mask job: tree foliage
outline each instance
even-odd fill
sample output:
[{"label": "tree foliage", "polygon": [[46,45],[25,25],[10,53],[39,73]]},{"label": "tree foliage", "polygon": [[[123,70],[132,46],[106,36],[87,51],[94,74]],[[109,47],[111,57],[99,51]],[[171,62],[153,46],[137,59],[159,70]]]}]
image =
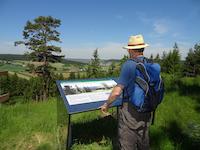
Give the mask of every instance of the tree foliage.
[{"label": "tree foliage", "polygon": [[168,53],[164,52],[162,58],[162,68],[163,72],[165,72],[173,75],[174,76],[178,74],[180,74],[181,70],[180,55],[178,46],[175,42],[174,48],[173,46],[173,50]]},{"label": "tree foliage", "polygon": [[96,49],[95,51],[94,49],[93,57],[90,62],[87,69],[87,76],[90,78],[95,78],[104,76],[102,74],[102,69],[100,63],[100,59],[98,53],[98,49]]},{"label": "tree foliage", "polygon": [[154,62],[161,64],[161,59],[159,54],[157,54],[155,58],[154,60],[153,58]]},{"label": "tree foliage", "polygon": [[127,61],[129,57],[127,56],[129,55],[124,55],[122,59],[120,59],[120,65],[121,65]]},{"label": "tree foliage", "polygon": [[51,72],[55,69],[49,65],[49,62],[56,62],[60,61],[63,56],[55,55],[61,52],[61,48],[52,44],[52,42],[61,42],[59,38],[60,34],[56,29],[60,26],[61,22],[59,19],[54,18],[50,16],[46,17],[44,16],[40,16],[31,21],[27,21],[23,31],[23,41],[16,41],[15,43],[16,47],[17,45],[22,44],[26,46],[31,52],[26,54],[32,59],[32,60],[41,62],[41,64],[35,68],[35,72],[42,77],[43,81],[42,92],[43,90],[43,99],[46,99],[48,96],[50,80],[51,80]]},{"label": "tree foliage", "polygon": [[200,44],[196,44],[194,47],[194,49],[190,49],[188,54],[186,58],[186,60],[184,64],[184,74],[187,76],[195,76],[200,75]]},{"label": "tree foliage", "polygon": [[108,69],[108,76],[116,77],[118,74],[117,66],[116,66],[115,62],[112,62]]},{"label": "tree foliage", "polygon": [[[17,96],[24,97],[20,100],[28,100],[26,101],[33,100],[38,101],[43,100],[43,87],[44,81],[42,77],[33,77],[28,80],[21,78],[18,77],[17,74],[13,74],[15,75],[8,75],[8,77],[0,77],[0,91],[4,92],[9,92],[11,97],[11,98],[10,102],[15,101],[15,99],[12,99],[12,97],[19,97]],[[64,78],[62,74],[56,74],[52,73],[51,75],[52,77],[49,84],[49,91],[48,95],[51,96],[57,96],[58,94],[57,88],[56,85],[56,80],[63,80]]]},{"label": "tree foliage", "polygon": [[149,58],[151,60],[155,59],[153,58],[153,54],[151,54]]}]

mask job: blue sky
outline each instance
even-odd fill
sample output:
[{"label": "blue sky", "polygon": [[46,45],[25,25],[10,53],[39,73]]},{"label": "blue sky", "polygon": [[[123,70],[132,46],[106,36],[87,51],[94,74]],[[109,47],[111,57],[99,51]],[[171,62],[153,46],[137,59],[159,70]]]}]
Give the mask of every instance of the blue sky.
[{"label": "blue sky", "polygon": [[21,40],[23,28],[27,20],[32,20],[38,16],[46,16],[50,15],[61,20],[62,24],[58,30],[60,31],[62,43],[58,45],[62,47],[62,53],[68,58],[91,58],[94,49],[99,48],[99,52],[100,58],[105,59],[113,58],[118,59],[122,58],[124,54],[127,54],[126,50],[122,49],[122,46],[126,45],[130,35],[143,34],[146,43],[150,44],[150,47],[145,50],[145,55],[149,57],[152,52],[155,56],[158,53],[162,54],[163,51],[169,51],[177,41],[180,51],[183,59],[187,55],[188,49],[200,42],[200,18],[200,2],[197,0],[150,0],[136,0],[60,0],[0,0],[0,49],[0,53],[8,53],[21,54],[29,50],[22,46],[16,47],[13,46],[14,41]]}]

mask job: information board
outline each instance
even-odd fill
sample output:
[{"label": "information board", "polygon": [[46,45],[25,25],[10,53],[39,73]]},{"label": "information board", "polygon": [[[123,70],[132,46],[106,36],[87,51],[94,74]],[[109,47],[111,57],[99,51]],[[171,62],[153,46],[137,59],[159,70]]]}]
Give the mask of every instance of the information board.
[{"label": "information board", "polygon": [[[87,79],[85,80],[60,80],[56,81],[58,88],[66,107],[69,114],[71,114],[81,112],[98,109],[108,98],[113,88],[117,84],[114,79]],[[120,97],[111,105],[113,106],[117,106],[121,105],[121,99]]]}]

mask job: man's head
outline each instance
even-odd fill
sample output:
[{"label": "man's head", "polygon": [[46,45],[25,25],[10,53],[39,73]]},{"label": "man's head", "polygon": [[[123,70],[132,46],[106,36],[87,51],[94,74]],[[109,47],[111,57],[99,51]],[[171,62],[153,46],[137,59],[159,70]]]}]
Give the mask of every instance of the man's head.
[{"label": "man's head", "polygon": [[142,35],[136,35],[134,36],[130,36],[128,44],[128,46],[124,46],[123,48],[128,50],[128,51],[130,55],[130,57],[134,58],[140,55],[143,55],[144,48],[150,45],[144,43],[144,40]]}]

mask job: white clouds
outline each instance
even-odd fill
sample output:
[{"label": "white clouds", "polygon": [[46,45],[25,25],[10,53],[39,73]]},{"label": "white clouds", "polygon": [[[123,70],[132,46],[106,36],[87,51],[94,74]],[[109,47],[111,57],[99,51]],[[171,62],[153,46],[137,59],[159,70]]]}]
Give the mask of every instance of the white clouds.
[{"label": "white clouds", "polygon": [[153,29],[156,33],[160,34],[164,34],[168,32],[169,30],[169,26],[168,26],[166,21],[162,20],[155,20],[153,24]]},{"label": "white clouds", "polygon": [[[150,47],[146,48],[145,52],[144,52],[146,57],[150,57],[151,54],[153,54],[154,58],[158,53],[161,57],[164,51],[167,53],[171,50],[173,50],[173,44],[171,45],[166,45],[162,43],[152,43]],[[185,41],[177,41],[178,47],[179,47],[179,51],[181,56],[181,59],[185,59],[185,56],[186,58],[188,51],[189,53],[189,49],[193,47],[193,44]]]},{"label": "white clouds", "polygon": [[151,30],[149,32],[152,36],[152,33],[155,37],[157,36],[159,37],[163,35],[171,35],[175,37],[179,36],[180,34],[180,23],[179,23],[171,18],[167,17],[150,16],[147,14],[143,12],[138,12],[136,13],[139,20],[144,24],[150,27],[149,29]]},{"label": "white clouds", "polygon": [[171,48],[163,45],[162,43],[154,43],[156,44],[151,44],[151,46],[146,48],[144,52],[144,54],[146,57],[150,57],[151,55],[152,53],[154,57],[158,54],[160,55],[160,58],[165,50],[166,53],[167,52],[169,52]]},{"label": "white clouds", "polygon": [[21,45],[18,46],[14,46],[14,41],[0,41],[0,53],[3,54],[23,54],[27,51],[25,47]]},{"label": "white clouds", "polygon": [[99,53],[101,58],[106,59],[121,59],[123,56],[124,55],[126,54],[127,56],[127,52],[126,50],[122,48],[125,44],[121,43],[109,42],[110,43],[105,43],[105,46],[104,44],[101,48],[100,46]]},{"label": "white clouds", "polygon": [[[97,47],[100,59],[121,59],[123,56],[128,54],[126,50],[122,48],[126,43],[111,42],[107,42],[105,43],[100,44],[90,43],[86,43],[74,46],[67,46],[63,45],[62,48],[62,54],[67,58],[74,58],[87,59],[91,59],[94,51]],[[170,45],[166,44],[161,41],[162,42],[149,43],[151,47],[147,47],[144,52],[145,56],[149,58],[152,53],[154,57],[159,53],[160,57],[161,55],[162,57],[163,51],[168,52],[173,49],[173,43]],[[26,51],[30,51],[27,49],[26,50],[24,46],[19,46],[15,47],[13,42],[7,42],[3,41],[5,42],[0,42],[0,53],[3,54],[24,54]],[[190,43],[186,41],[177,41],[178,46],[179,46],[181,57],[183,60],[187,55],[189,48],[193,48],[194,43]]]},{"label": "white clouds", "polygon": [[[68,48],[66,47],[62,49],[62,53],[67,56],[65,57],[68,58],[77,58],[88,59],[92,58],[93,53],[96,48],[98,48],[98,51],[100,59],[120,59],[124,56],[122,55],[126,55],[129,53],[124,49],[122,47],[127,44],[126,43],[108,42],[106,43],[104,43],[100,46],[95,46],[94,42],[93,44],[85,44],[88,46],[70,47]],[[154,43],[148,43],[151,45],[145,49],[144,54],[146,57],[150,57],[151,54],[153,54],[154,56],[155,57],[158,53],[161,57],[164,51],[168,53],[169,51],[173,49],[173,43],[170,45],[165,44],[162,42],[158,42]],[[184,59],[187,55],[188,51],[192,46],[192,44],[187,42],[182,41],[177,41],[180,50],[181,58]]]},{"label": "white clouds", "polygon": [[103,43],[103,44],[99,46],[98,44],[94,44],[88,43],[90,44],[84,44],[84,46],[69,47],[63,46],[62,51],[62,53],[66,55],[66,58],[77,58],[88,59],[92,58],[93,53],[96,48],[98,48],[98,51],[100,59],[121,59],[125,53],[126,55],[127,53],[127,51],[123,49],[122,50],[122,46],[124,46],[124,44],[115,42],[106,42],[108,43]]},{"label": "white clouds", "polygon": [[123,16],[121,15],[116,15],[115,18],[121,20],[123,19]]},{"label": "white clouds", "polygon": [[147,16],[144,12],[136,12],[136,14],[139,19],[140,20],[144,23],[148,23],[147,24],[151,22],[152,22],[152,18],[148,17]]}]

